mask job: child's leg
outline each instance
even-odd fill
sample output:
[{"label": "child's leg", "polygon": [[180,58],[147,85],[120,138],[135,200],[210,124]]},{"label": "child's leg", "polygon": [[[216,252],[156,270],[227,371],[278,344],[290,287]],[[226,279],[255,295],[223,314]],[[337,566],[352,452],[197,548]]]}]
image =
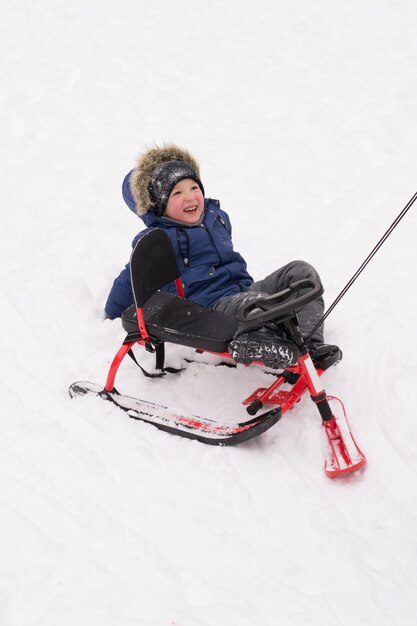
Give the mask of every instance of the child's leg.
[{"label": "child's leg", "polygon": [[[301,261],[294,261],[275,271],[262,280],[253,283],[247,292],[243,292],[222,298],[212,307],[232,317],[237,317],[242,307],[247,304],[249,300],[263,294],[271,295],[287,288],[291,283],[302,279],[309,278],[320,281],[320,278],[316,270],[308,263]],[[307,336],[323,315],[324,307],[324,302],[322,296],[306,305],[298,313],[300,328],[304,336]],[[323,343],[323,325],[315,333],[312,340],[319,343]]]},{"label": "child's leg", "polygon": [[[318,274],[314,267],[303,261],[292,261],[283,267],[275,271],[262,280],[256,282],[250,287],[250,291],[272,294],[287,288],[291,283],[299,280],[308,278],[321,282]],[[324,309],[324,301],[321,296],[306,304],[298,313],[298,318],[301,332],[304,336],[308,335],[323,315]],[[322,324],[314,334],[310,341],[321,343],[323,342],[323,326]]]},{"label": "child's leg", "polygon": [[230,317],[237,317],[240,311],[248,302],[256,297],[267,294],[260,291],[253,291],[252,286],[249,291],[241,292],[228,296],[219,299],[212,307]]}]

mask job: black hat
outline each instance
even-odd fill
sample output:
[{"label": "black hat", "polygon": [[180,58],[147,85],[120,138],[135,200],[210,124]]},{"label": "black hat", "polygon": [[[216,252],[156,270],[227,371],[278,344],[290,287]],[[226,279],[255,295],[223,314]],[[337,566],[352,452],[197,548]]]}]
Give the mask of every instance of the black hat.
[{"label": "black hat", "polygon": [[153,173],[153,175],[149,183],[149,192],[152,202],[151,210],[160,217],[164,213],[170,194],[177,183],[185,179],[190,179],[196,181],[204,196],[204,187],[196,171],[188,162],[172,160],[160,163]]}]

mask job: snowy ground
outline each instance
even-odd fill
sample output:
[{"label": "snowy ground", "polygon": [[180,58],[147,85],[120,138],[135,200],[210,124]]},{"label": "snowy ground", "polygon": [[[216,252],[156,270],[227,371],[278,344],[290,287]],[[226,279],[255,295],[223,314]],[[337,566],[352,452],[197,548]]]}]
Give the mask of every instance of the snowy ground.
[{"label": "snowy ground", "polygon": [[[369,460],[365,473],[333,482],[323,473],[319,421],[307,400],[261,438],[237,448],[214,448],[171,436],[135,422],[95,399],[69,400],[66,387],[76,379],[104,380],[108,364],[124,334],[118,322],[103,321],[102,309],[113,279],[129,256],[130,242],[142,224],[122,203],[120,182],[142,149],[153,142],[174,141],[192,150],[200,158],[207,195],[219,198],[233,220],[235,247],[244,254],[255,279],[294,258],[304,258],[321,270],[329,305],[416,189],[417,102],[417,8],[414,0],[274,0],[206,1],[18,0],[2,4],[0,24],[1,112],[1,261],[0,618],[1,626],[410,626],[416,623],[417,536],[416,305],[416,206],[412,209],[327,322],[327,339],[343,346],[345,360],[326,375],[327,390],[343,398],[358,439]],[[176,379],[147,381],[127,362],[120,373],[119,386],[126,392],[211,416],[242,416],[240,402],[264,377],[255,369],[234,371],[194,364]],[[176,349],[167,352],[170,364],[180,364],[187,351]]]}]

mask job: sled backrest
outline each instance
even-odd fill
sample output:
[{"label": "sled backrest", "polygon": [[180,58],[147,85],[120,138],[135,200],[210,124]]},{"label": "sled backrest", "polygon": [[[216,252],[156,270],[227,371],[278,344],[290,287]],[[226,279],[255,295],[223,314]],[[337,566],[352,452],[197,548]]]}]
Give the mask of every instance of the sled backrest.
[{"label": "sled backrest", "polygon": [[162,229],[155,228],[143,235],[136,244],[131,256],[130,263],[131,281],[134,298],[137,308],[142,308],[146,302],[153,294],[171,281],[175,281],[178,292],[180,296],[184,295],[180,278],[180,274],[177,262],[170,238]]}]

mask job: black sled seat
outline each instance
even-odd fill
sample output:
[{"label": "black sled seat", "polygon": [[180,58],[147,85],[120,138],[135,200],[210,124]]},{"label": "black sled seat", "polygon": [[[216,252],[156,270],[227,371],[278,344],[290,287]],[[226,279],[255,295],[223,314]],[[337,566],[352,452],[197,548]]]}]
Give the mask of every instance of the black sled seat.
[{"label": "black sled seat", "polygon": [[[151,338],[161,342],[169,342],[214,352],[225,352],[237,328],[237,322],[232,318],[228,317],[221,313],[175,295],[163,292],[156,292],[147,302],[144,307],[144,313],[146,325]],[[138,333],[138,322],[136,308],[134,304],[122,313],[122,324],[127,333]]]},{"label": "black sled seat", "polygon": [[[214,352],[226,352],[229,343],[236,331],[238,322],[233,318],[184,298],[180,278],[180,274],[175,255],[169,236],[161,229],[153,229],[144,235],[137,243],[131,257],[131,280],[135,303],[122,313],[122,324],[128,335],[127,340],[140,340],[147,331],[151,340],[161,343],[168,342]],[[180,296],[164,292],[159,290],[174,280]],[[140,332],[137,315],[138,311],[143,313],[145,329]]]}]

